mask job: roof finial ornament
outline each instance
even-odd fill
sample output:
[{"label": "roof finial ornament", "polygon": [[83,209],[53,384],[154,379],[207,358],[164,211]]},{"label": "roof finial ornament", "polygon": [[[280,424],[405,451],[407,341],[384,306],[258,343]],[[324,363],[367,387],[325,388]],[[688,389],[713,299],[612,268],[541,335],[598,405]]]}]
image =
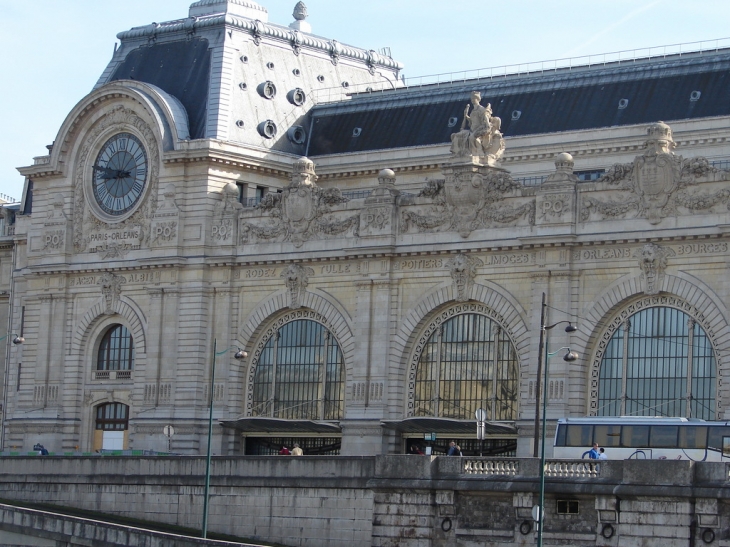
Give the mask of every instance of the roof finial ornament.
[{"label": "roof finial ornament", "polygon": [[296,20],[299,21],[305,20],[308,14],[306,5],[300,0],[294,7],[293,15]]},{"label": "roof finial ornament", "polygon": [[310,24],[305,21],[308,15],[307,8],[305,4],[301,0],[294,6],[293,16],[295,21],[290,24],[289,27],[295,30],[307,33],[311,33],[312,29]]}]

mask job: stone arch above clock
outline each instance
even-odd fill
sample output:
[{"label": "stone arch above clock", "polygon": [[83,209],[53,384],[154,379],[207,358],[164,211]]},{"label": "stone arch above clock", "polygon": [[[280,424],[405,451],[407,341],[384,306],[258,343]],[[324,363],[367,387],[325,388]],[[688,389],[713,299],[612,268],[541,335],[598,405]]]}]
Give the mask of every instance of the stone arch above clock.
[{"label": "stone arch above clock", "polygon": [[[151,220],[157,207],[159,179],[162,155],[167,151],[176,149],[181,141],[189,137],[185,110],[175,98],[152,86],[138,82],[126,81],[108,85],[93,92],[78,104],[63,124],[51,155],[51,162],[60,174],[65,168],[68,183],[73,189],[72,235],[73,251],[77,253],[98,252],[101,259],[123,258],[127,252],[148,246]],[[95,190],[100,176],[110,185],[117,182],[128,184],[128,192],[122,192],[123,200],[117,200],[117,205],[105,207]],[[134,157],[126,152],[133,169],[125,171],[109,162],[111,154],[103,152],[118,146],[119,142],[132,142],[142,161],[135,162]]]}]

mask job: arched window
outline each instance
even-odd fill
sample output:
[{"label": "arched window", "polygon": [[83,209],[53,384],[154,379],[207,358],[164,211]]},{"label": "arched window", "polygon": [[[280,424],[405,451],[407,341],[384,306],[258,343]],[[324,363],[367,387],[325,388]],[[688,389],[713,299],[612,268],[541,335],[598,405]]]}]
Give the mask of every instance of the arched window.
[{"label": "arched window", "polygon": [[256,366],[253,390],[253,416],[266,416],[288,419],[340,420],[344,414],[344,362],[341,350],[334,336],[320,323],[310,320],[295,320],[281,326],[265,344]]},{"label": "arched window", "polygon": [[600,368],[597,414],[609,416],[623,415],[689,417],[715,420],[716,364],[712,346],[703,328],[687,314],[677,309],[666,307],[653,307],[639,311],[621,324],[612,336],[603,355]]},{"label": "arched window", "polygon": [[128,427],[128,406],[121,403],[106,403],[108,404],[99,405],[96,410],[96,425],[94,429],[108,431],[125,431]]},{"label": "arched window", "polygon": [[125,326],[117,324],[109,328],[105,333],[99,346],[97,362],[97,370],[132,370],[134,367],[134,347],[133,338]]},{"label": "arched window", "polygon": [[518,383],[516,354],[513,345],[497,323],[484,315],[467,313],[455,316],[446,321],[432,333],[421,354],[417,367],[414,397],[414,416],[430,416],[473,420],[477,409],[486,409],[488,421],[515,421],[517,414],[516,404]]}]

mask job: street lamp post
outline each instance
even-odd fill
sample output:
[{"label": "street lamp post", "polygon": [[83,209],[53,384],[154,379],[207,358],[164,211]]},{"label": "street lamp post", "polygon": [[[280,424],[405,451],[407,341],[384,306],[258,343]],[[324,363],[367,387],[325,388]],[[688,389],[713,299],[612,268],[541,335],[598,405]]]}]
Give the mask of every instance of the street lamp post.
[{"label": "street lamp post", "polygon": [[[546,321],[546,312],[547,308],[546,299],[546,295],[543,291],[542,298],[541,313],[540,332],[538,352],[538,356],[537,373],[535,387],[535,411],[534,428],[533,451],[533,457],[537,457],[538,453],[540,422],[540,417],[541,383],[543,363],[543,352],[547,350],[546,335],[546,331],[553,329],[556,326],[565,323],[569,323],[565,328],[566,333],[576,332],[577,328],[571,322],[566,320],[560,321],[548,326],[545,325]],[[546,393],[542,393],[542,398],[546,397]]]},{"label": "street lamp post", "polygon": [[545,480],[545,454],[546,426],[547,388],[548,384],[549,358],[554,355],[563,350],[568,350],[563,359],[567,362],[575,361],[578,357],[577,353],[572,351],[569,347],[562,347],[552,353],[548,353],[547,343],[545,345],[545,359],[544,388],[542,423],[540,470],[540,474],[538,526],[537,547],[543,547],[543,540],[544,508]]},{"label": "street lamp post", "polygon": [[[1,412],[2,416],[0,424],[0,452],[4,450],[5,424],[5,417],[7,406],[8,380],[10,369],[10,347],[8,344],[5,354],[4,377],[3,396]],[[25,340],[22,335],[8,333],[4,336],[0,338],[0,342],[6,340],[9,336],[13,336],[12,343],[16,345],[24,344]]]},{"label": "street lamp post", "polygon": [[[205,483],[204,494],[204,502],[202,528],[201,538],[207,538],[208,513],[209,509],[210,474],[211,460],[212,428],[213,422],[213,410],[214,388],[215,373],[216,357],[226,353],[236,346],[232,346],[220,352],[217,352],[217,339],[214,339],[209,398],[209,420],[207,453]],[[238,360],[245,359],[248,353],[236,347],[237,350],[233,357]]]}]

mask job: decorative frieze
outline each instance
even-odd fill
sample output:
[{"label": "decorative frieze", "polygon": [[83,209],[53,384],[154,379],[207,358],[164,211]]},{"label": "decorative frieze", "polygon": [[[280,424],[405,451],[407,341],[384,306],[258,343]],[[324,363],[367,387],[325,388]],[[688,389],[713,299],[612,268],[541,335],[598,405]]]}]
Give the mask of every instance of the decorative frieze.
[{"label": "decorative frieze", "polygon": [[698,211],[707,211],[718,205],[727,205],[730,201],[730,190],[724,187],[701,192],[692,189],[696,184],[730,180],[730,172],[713,168],[705,157],[687,159],[675,154],[671,128],[662,122],[650,126],[647,131],[648,139],[645,143],[645,152],[631,163],[613,165],[599,180],[609,192],[608,200],[592,196],[584,196],[579,218],[584,222],[592,219],[617,218],[626,218],[628,214],[633,212],[635,217],[647,218],[651,224],[659,224],[665,217],[681,215],[683,209],[692,214]]},{"label": "decorative frieze", "polygon": [[302,158],[295,163],[291,183],[280,193],[268,193],[255,209],[257,213],[265,217],[259,223],[241,219],[239,244],[243,245],[260,241],[290,241],[297,247],[301,247],[307,240],[327,238],[333,236],[350,234],[359,236],[360,214],[343,217],[333,214],[331,208],[348,201],[337,188],[323,189],[316,185],[317,175],[315,174],[313,162],[307,158]]}]

